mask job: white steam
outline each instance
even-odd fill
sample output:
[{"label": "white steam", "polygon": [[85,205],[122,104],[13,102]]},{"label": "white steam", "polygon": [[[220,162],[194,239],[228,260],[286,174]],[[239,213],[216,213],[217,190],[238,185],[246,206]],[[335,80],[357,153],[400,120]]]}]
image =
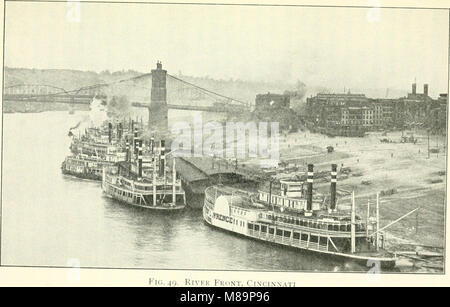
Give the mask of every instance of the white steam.
[{"label": "white steam", "polygon": [[71,131],[76,134],[79,130],[82,134],[86,128],[93,127],[98,127],[102,125],[108,118],[107,114],[106,105],[102,100],[94,97],[90,105],[90,109],[89,113],[84,116],[76,125],[70,128],[70,132]]},{"label": "white steam", "polygon": [[101,99],[98,99],[94,97],[90,105],[89,120],[90,120],[89,124],[94,127],[97,127],[102,125],[104,121],[106,121],[108,118],[106,110],[106,106]]}]

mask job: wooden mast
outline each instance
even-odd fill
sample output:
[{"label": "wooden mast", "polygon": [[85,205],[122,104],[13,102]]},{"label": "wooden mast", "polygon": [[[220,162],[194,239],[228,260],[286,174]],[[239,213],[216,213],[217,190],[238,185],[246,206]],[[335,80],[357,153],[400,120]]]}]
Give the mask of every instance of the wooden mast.
[{"label": "wooden mast", "polygon": [[370,199],[368,199],[367,207],[366,218],[366,237],[369,237],[369,229],[368,225],[369,227],[370,215]]},{"label": "wooden mast", "polygon": [[173,206],[176,206],[176,168],[175,161],[176,159],[173,155],[172,164],[173,169],[172,172],[172,198]]},{"label": "wooden mast", "polygon": [[156,169],[157,164],[156,163],[156,154],[153,154],[152,158],[153,160],[153,174],[152,179],[153,197],[153,206],[156,206],[156,200],[157,202],[156,195],[156,178],[157,174]]},{"label": "wooden mast", "polygon": [[355,235],[356,237],[355,230],[355,195],[353,190],[352,192],[352,196],[351,215],[351,253],[355,253],[356,249],[356,244]]},{"label": "wooden mast", "polygon": [[376,249],[378,252],[379,248],[379,237],[380,239],[379,232],[379,192],[377,192],[376,199],[376,234],[375,242],[376,244]]}]

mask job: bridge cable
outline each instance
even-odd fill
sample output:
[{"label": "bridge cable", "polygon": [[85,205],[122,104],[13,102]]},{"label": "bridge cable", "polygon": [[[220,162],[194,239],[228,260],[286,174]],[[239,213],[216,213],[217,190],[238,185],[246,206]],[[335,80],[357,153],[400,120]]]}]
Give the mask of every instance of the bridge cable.
[{"label": "bridge cable", "polygon": [[220,97],[224,98],[228,100],[235,101],[245,105],[248,105],[248,103],[240,100],[229,97],[223,95],[206,89],[191,83],[178,78],[172,75],[168,74],[166,74],[170,77],[176,80],[191,86],[196,88],[202,91],[213,94]]},{"label": "bridge cable", "polygon": [[[106,87],[110,86],[114,84],[121,83],[129,81],[133,81],[144,78],[152,75],[150,74],[152,73],[148,73],[144,74],[126,79],[118,80],[108,83],[101,83],[83,87],[68,91],[63,91],[55,93],[42,95],[36,95],[28,97],[27,98],[27,99],[31,99],[41,97],[50,97],[59,95],[64,94],[77,93],[83,90],[87,90],[95,88]],[[9,86],[6,88],[12,87],[16,86],[15,85],[13,86]],[[21,85],[16,85],[19,86]]]}]

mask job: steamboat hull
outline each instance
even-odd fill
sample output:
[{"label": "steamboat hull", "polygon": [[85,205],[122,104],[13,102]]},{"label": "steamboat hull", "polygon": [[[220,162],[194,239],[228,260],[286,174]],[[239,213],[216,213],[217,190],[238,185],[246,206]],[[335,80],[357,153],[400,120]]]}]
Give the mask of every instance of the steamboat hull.
[{"label": "steamboat hull", "polygon": [[63,176],[64,175],[66,175],[82,179],[97,181],[101,181],[102,179],[102,175],[94,174],[95,173],[83,172],[84,173],[76,172],[72,171],[65,168],[64,163],[63,164],[61,168]]},{"label": "steamboat hull", "polygon": [[[233,234],[268,243],[310,253],[319,254],[333,259],[356,263],[369,268],[375,267],[389,270],[395,267],[397,259],[395,255],[381,248],[376,250],[367,239],[365,229],[355,226],[355,237],[356,250],[352,254],[350,247],[351,236],[348,228],[349,222],[338,222],[339,229],[335,230],[331,229],[331,225],[318,223],[317,219],[288,215],[281,219],[277,215],[277,219],[273,219],[275,212],[269,210],[264,206],[254,206],[245,201],[244,196],[226,195],[229,191],[212,187],[207,189],[203,209],[203,219],[208,225]],[[324,220],[319,222],[326,223]]]},{"label": "steamboat hull", "polygon": [[107,197],[115,200],[122,204],[143,209],[162,212],[176,212],[182,210],[186,207],[184,203],[180,204],[175,204],[177,205],[167,204],[147,205],[141,202],[138,202],[136,196],[142,197],[142,194],[135,194],[131,191],[127,191],[106,181],[102,181],[102,186],[103,192]]},{"label": "steamboat hull", "polygon": [[312,249],[304,248],[290,244],[290,242],[280,242],[274,239],[263,238],[246,234],[235,232],[231,230],[223,228],[217,225],[212,224],[206,219],[204,219],[204,223],[208,226],[212,228],[237,237],[246,238],[266,244],[286,248],[300,252],[309,254],[320,255],[327,258],[331,260],[336,260],[344,262],[352,262],[364,267],[371,268],[378,264],[379,264],[382,269],[387,270],[391,270],[395,268],[397,258],[385,258],[369,257],[350,254],[333,252],[323,251]]}]

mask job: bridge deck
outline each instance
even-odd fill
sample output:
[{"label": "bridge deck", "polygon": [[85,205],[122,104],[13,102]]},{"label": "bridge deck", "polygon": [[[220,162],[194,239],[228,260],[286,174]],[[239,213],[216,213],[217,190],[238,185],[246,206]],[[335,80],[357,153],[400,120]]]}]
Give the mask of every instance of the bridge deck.
[{"label": "bridge deck", "polygon": [[[3,94],[3,101],[21,101],[38,102],[53,103],[57,102],[61,103],[78,104],[90,104],[95,95],[74,94]],[[224,104],[222,105],[205,106],[185,105],[167,104],[168,109],[186,110],[210,112],[218,113],[219,112],[225,113],[242,111],[247,110],[245,106],[233,104],[229,105]],[[132,102],[132,106],[142,108],[149,108],[150,104],[148,103],[136,102]],[[106,96],[101,96],[101,98],[106,99]]]}]

